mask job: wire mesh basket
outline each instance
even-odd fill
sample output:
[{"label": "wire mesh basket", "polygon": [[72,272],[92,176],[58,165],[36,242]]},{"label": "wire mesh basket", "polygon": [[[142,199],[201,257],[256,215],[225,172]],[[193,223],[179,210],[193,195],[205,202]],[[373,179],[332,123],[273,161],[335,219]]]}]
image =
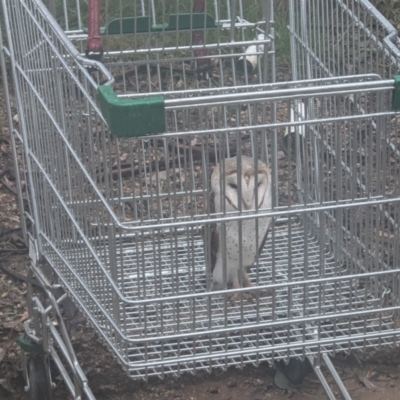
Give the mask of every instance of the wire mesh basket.
[{"label": "wire mesh basket", "polygon": [[[397,108],[399,87],[392,76],[399,71],[399,41],[392,26],[366,1],[289,1],[293,82],[276,82],[273,1],[264,1],[256,12],[241,1],[206,1],[200,9],[191,8],[198,3],[181,0],[173,2],[106,1],[101,18],[102,49],[98,48],[102,63],[88,59],[86,23],[87,3],[54,1],[25,0],[2,2],[8,45],[2,51],[10,61],[20,125],[13,130],[14,139],[23,145],[24,180],[29,182],[29,215],[39,254],[51,264],[61,284],[77,303],[132,377],[146,377],[278,360],[397,344],[400,335],[396,313],[399,307],[400,135]],[[210,291],[210,247],[204,232],[216,223],[224,233],[229,224],[243,237],[246,220],[259,224],[267,217],[272,220],[267,239],[249,271],[252,288]],[[266,162],[271,172],[272,208],[231,211],[210,209],[211,173],[223,159],[246,156]],[[231,302],[231,293],[252,293],[252,301],[243,296]],[[229,245],[221,234],[220,243],[223,254]]]}]

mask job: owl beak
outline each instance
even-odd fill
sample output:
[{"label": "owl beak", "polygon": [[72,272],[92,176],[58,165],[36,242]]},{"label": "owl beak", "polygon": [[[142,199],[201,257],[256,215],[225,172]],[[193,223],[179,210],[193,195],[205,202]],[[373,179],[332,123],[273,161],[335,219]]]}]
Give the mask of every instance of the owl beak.
[{"label": "owl beak", "polygon": [[242,181],[242,183],[243,187],[247,189],[242,191],[242,200],[244,209],[247,210],[254,208],[254,194],[250,188],[249,189],[250,181],[250,177],[246,175]]},{"label": "owl beak", "polygon": [[252,208],[252,204],[250,203],[251,204],[247,203],[244,203],[245,208],[246,210],[250,210]]},{"label": "owl beak", "polygon": [[243,201],[244,208],[247,210],[254,208],[253,203],[253,195],[251,194],[245,194],[242,199]]}]

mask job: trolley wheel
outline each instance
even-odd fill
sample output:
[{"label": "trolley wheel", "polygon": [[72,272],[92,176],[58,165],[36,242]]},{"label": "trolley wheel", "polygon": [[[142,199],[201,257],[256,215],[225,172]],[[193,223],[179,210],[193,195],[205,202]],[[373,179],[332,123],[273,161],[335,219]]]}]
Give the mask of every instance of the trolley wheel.
[{"label": "trolley wheel", "polygon": [[52,400],[52,387],[51,380],[49,374],[48,362],[43,356],[39,355],[35,355],[29,359],[28,364],[28,376],[29,382],[30,400]]}]

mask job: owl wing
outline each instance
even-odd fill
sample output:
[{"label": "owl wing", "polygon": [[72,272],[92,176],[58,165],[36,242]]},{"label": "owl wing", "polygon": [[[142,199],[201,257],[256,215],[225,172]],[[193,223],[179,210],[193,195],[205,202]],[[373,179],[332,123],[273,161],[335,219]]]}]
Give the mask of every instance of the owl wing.
[{"label": "owl wing", "polygon": [[263,250],[268,237],[268,234],[270,229],[270,225],[271,221],[268,222],[268,227],[263,239],[258,250],[258,257],[260,257]]},{"label": "owl wing", "polygon": [[214,223],[210,225],[210,238],[211,242],[210,246],[211,262],[211,269],[210,267],[211,272],[213,272],[215,267],[217,258],[217,254],[219,247],[219,233],[217,230],[217,225],[218,224]]},{"label": "owl wing", "polygon": [[[260,257],[263,250],[268,237],[268,234],[270,230],[271,226],[272,218],[267,218],[266,220],[267,228],[264,236],[261,242],[260,246],[258,250],[258,257]],[[271,208],[272,202],[271,187],[270,185],[267,191],[267,194],[263,200],[263,202],[261,206],[261,208],[265,208],[267,209]],[[270,181],[270,174],[268,168],[267,169],[269,177],[269,183]]]},{"label": "owl wing", "polygon": [[[206,263],[209,271],[212,273],[214,270],[216,263],[219,246],[219,233],[217,227],[217,223],[210,223],[203,226],[202,233],[205,250]],[[215,209],[214,194],[212,191],[206,201],[206,214],[215,214]]]}]

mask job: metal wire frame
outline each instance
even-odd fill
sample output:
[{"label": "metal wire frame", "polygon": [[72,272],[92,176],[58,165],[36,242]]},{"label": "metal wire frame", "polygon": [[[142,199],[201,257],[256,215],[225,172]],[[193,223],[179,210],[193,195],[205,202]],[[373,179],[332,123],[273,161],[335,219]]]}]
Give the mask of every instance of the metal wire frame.
[{"label": "metal wire frame", "polygon": [[[94,101],[96,84],[82,65],[77,53],[45,12],[32,1],[19,2],[11,8],[3,1],[6,17],[13,76],[21,122],[21,133],[14,134],[24,145],[33,216],[40,252],[53,266],[61,282],[107,342],[132,376],[144,377],[234,365],[300,357],[392,344],[398,340],[395,312],[398,308],[399,212],[399,138],[396,113],[389,111],[394,82],[373,75],[277,84],[173,91],[166,93],[168,131],[165,135],[134,140],[115,139],[111,137]],[[252,304],[241,302],[231,305],[227,297],[229,291],[207,292],[204,248],[200,230],[201,225],[261,218],[267,215],[275,217],[270,239],[251,275],[257,300]],[[235,154],[248,154],[267,161],[273,171],[274,206],[272,210],[255,210],[246,214],[210,214],[205,205],[209,190],[210,164]],[[294,144],[289,141],[287,159],[277,159],[278,142],[291,127],[297,127]],[[300,110],[295,121],[290,119],[291,110]],[[30,34],[11,28],[18,25]]]},{"label": "metal wire frame", "polygon": [[[43,273],[38,265],[31,263],[28,273],[28,302],[30,318],[24,322],[25,333],[32,342],[40,345],[43,349],[43,354],[51,358],[58,369],[67,387],[74,399],[81,399],[83,395],[89,400],[96,400],[88,384],[88,381],[84,373],[79,364],[72,346],[67,328],[60,311],[59,306],[65,298],[66,294],[56,299],[54,295],[53,291],[58,289],[59,285],[50,282]],[[32,285],[31,283],[34,275],[46,295],[46,299],[49,304],[45,307],[38,297],[33,295]],[[27,355],[22,350],[22,366],[27,384],[25,390],[30,391],[30,385],[35,383],[29,381],[31,378],[27,372]],[[48,376],[51,380],[51,374],[49,370]],[[47,362],[46,367],[51,368]]]},{"label": "metal wire frame", "polygon": [[[204,12],[214,18],[216,25],[215,29],[205,28],[169,32],[165,25],[173,14],[179,15],[191,12],[194,2],[187,0],[177,0],[173,2],[159,2],[152,0],[106,0],[102,6],[101,21],[104,28],[113,21],[128,17],[135,18],[150,17],[149,32],[137,32],[137,25],[134,33],[109,33],[106,28],[103,33],[103,51],[102,61],[114,76],[121,78],[117,92],[161,92],[174,88],[178,89],[211,86],[206,82],[196,81],[195,64],[199,60],[192,54],[197,50],[202,50],[201,59],[209,62],[209,71],[213,76],[212,86],[234,86],[252,83],[256,80],[260,83],[275,81],[275,53],[273,37],[273,0],[265,0],[250,8],[240,0],[216,0],[206,1]],[[85,1],[77,0],[73,6],[65,0],[61,1],[47,0],[53,14],[69,38],[84,55],[87,37],[86,26],[87,5]],[[193,38],[193,32],[201,32],[205,39],[198,45]],[[253,64],[239,61],[244,58],[259,59]],[[157,25],[161,31],[152,31],[151,27]]]},{"label": "metal wire frame", "polygon": [[311,79],[321,77],[353,75],[368,73],[377,73],[383,78],[390,78],[400,71],[400,40],[394,27],[368,0],[329,0],[322,2],[315,0],[310,1],[302,0],[290,0],[290,20],[292,72],[294,79]]},{"label": "metal wire frame", "polygon": [[[146,17],[150,19],[147,29],[135,25],[133,31],[125,32],[121,26],[119,31],[110,33],[107,29],[103,29],[102,33],[106,39],[104,45],[106,54],[115,50],[115,44],[108,43],[109,36],[115,37],[122,55],[127,54],[129,47],[131,54],[144,52],[143,45],[140,38],[142,34],[146,36],[146,41],[158,40],[165,51],[174,50],[182,43],[183,37],[188,35],[181,35],[175,31],[170,41],[164,36],[169,34],[168,25],[170,15],[179,15],[191,13],[195,2],[183,0],[165,3],[152,0],[106,0],[103,4],[100,17],[103,28],[107,28],[111,22],[126,17],[139,18]],[[218,44],[224,46],[228,41],[235,42],[252,42],[247,35],[251,29],[261,33],[270,31],[264,28],[273,21],[273,1],[263,1],[255,7],[250,7],[241,0],[211,0],[204,3],[204,13],[212,17],[215,22],[216,33],[211,36]],[[87,19],[88,9],[86,1],[77,0],[72,4],[65,0],[58,1],[48,0],[44,2],[68,37],[73,41],[86,38],[87,32]],[[206,44],[216,47],[212,40],[207,40]],[[210,29],[204,20],[204,29]],[[133,40],[136,45],[132,45],[128,40]],[[173,49],[167,47],[168,43],[172,45]],[[158,29],[153,29],[156,25]]]}]

